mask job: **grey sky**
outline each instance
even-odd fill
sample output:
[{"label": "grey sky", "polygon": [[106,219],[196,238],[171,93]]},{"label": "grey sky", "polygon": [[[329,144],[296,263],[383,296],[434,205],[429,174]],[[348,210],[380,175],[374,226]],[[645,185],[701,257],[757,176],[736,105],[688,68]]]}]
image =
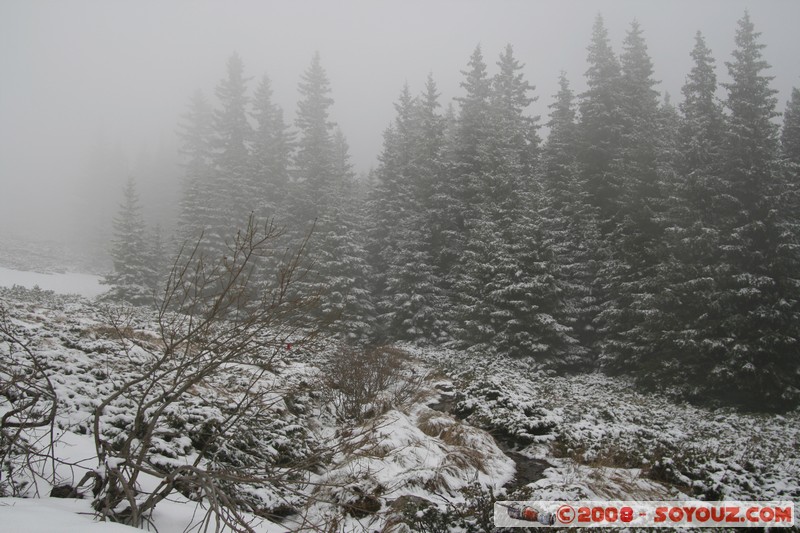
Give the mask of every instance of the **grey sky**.
[{"label": "grey sky", "polygon": [[545,116],[560,70],[565,70],[575,90],[581,91],[591,27],[596,12],[603,13],[617,52],[630,21],[637,18],[644,31],[662,91],[667,89],[677,102],[689,64],[694,31],[703,31],[718,63],[718,76],[724,81],[737,21],[747,8],[763,39],[782,107],[793,86],[800,86],[799,2],[792,0],[752,0],[446,1],[418,0],[368,1],[304,1],[0,0],[0,224],[8,231],[45,212],[70,211],[60,206],[85,193],[79,185],[92,150],[100,143],[117,148],[132,159],[141,148],[174,150],[176,122],[194,89],[202,88],[209,96],[224,73],[226,58],[235,50],[241,55],[254,85],[264,72],[272,78],[276,97],[290,120],[295,110],[297,81],[317,49],[331,80],[335,105],[332,113],[348,138],[357,171],[368,171],[380,149],[383,131],[393,116],[393,104],[405,80],[418,93],[428,72],[433,72],[445,102],[459,94],[460,73],[478,42],[491,68],[505,43],[511,43],[540,99],[530,111]]}]

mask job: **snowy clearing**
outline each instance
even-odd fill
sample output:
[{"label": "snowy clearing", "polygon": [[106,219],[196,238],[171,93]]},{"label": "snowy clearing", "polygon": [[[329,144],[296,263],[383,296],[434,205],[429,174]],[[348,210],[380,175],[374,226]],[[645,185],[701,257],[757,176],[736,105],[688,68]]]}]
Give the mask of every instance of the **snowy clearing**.
[{"label": "snowy clearing", "polygon": [[23,271],[0,267],[0,286],[10,287],[17,285],[31,289],[37,287],[43,290],[53,291],[60,294],[77,294],[89,298],[95,298],[109,289],[105,286],[101,285],[99,276],[76,273],[52,273],[48,274],[36,272]]}]

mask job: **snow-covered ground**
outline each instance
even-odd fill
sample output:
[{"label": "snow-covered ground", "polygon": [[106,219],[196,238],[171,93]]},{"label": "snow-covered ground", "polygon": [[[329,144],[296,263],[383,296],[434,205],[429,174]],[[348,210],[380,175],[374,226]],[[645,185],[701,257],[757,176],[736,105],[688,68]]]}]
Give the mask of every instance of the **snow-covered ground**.
[{"label": "snow-covered ground", "polygon": [[[241,431],[231,435],[230,451],[235,452],[244,446],[257,447],[259,454],[282,481],[282,486],[263,486],[245,489],[256,506],[269,512],[282,508],[291,512],[277,523],[253,516],[259,531],[312,531],[336,522],[343,532],[379,529],[388,520],[412,511],[391,505],[404,497],[416,497],[410,504],[437,509],[466,504],[465,492],[474,490],[499,492],[514,475],[514,465],[488,433],[425,406],[437,398],[433,381],[425,380],[415,396],[394,402],[386,390],[378,414],[363,422],[341,419],[332,404],[319,365],[319,354],[304,356],[295,349],[273,363],[260,382],[276,395],[258,421],[243,420]],[[48,462],[38,462],[36,474],[27,485],[14,489],[21,496],[47,499],[53,486],[64,483],[76,486],[86,473],[100,468],[94,446],[92,417],[99,400],[113,393],[121,382],[138,371],[140,348],[130,346],[125,351],[119,332],[106,324],[105,312],[83,298],[17,288],[0,290],[0,301],[16,334],[47,364],[50,380],[59,400],[53,455],[58,459],[55,475]],[[209,422],[225,419],[232,384],[248,379],[246,369],[230,367],[187,396],[169,412],[168,425],[158,428],[151,452],[154,463],[167,468],[189,463],[197,456],[197,445]],[[206,513],[196,503],[177,493],[158,505],[152,518],[159,532],[182,532]],[[121,401],[108,405],[100,426],[106,439],[114,442],[132,420],[131,404]],[[156,336],[156,327],[148,310],[131,310],[131,333],[145,344]],[[7,365],[26,353],[8,339],[0,339],[0,355]],[[89,513],[89,486],[80,489],[86,500],[66,506],[76,512]],[[144,475],[139,479],[142,494],[153,488],[157,480]],[[49,442],[46,435],[31,430],[29,441]],[[420,362],[404,361],[405,367],[427,372]],[[0,397],[0,411],[9,409],[8,400]],[[290,470],[306,463],[299,473]],[[4,512],[17,513],[13,506]]]},{"label": "snow-covered ground", "polygon": [[93,298],[108,290],[107,286],[100,285],[100,276],[76,273],[44,273],[23,271],[0,267],[0,287],[12,287],[16,285],[32,289],[37,287],[43,290],[53,291],[62,294],[77,294],[89,298]]},{"label": "snow-covered ground", "polygon": [[[492,498],[520,500],[587,499],[648,500],[687,499],[800,500],[800,414],[764,415],[698,408],[634,390],[626,380],[595,374],[560,376],[544,373],[528,360],[491,359],[440,349],[405,346],[404,366],[425,379],[414,397],[392,403],[365,422],[341,421],[324,386],[323,355],[293,351],[274,363],[262,379],[275,396],[264,422],[243,425],[276,473],[284,461],[305,461],[316,454],[290,487],[264,486],[251,489],[250,495],[268,510],[282,507],[288,517],[269,519],[252,516],[258,532],[310,531],[316,526],[338,531],[378,531],[390,524],[405,524],[405,531],[486,531],[481,513]],[[22,289],[0,289],[0,300],[17,332],[46,361],[59,401],[56,456],[62,463],[56,470],[57,483],[77,484],[85,472],[98,467],[91,422],[94,407],[127,373],[136,371],[136,363],[123,352],[118,333],[108,327],[104,313],[84,298]],[[29,499],[0,498],[0,531],[121,531],[120,526],[94,524],[88,489],[83,500],[48,499],[53,472],[22,491]],[[151,453],[164,465],[178,465],[198,455],[195,444],[207,421],[222,417],[230,385],[244,378],[241,369],[232,368],[182,401],[169,416],[173,426],[162,428]],[[180,533],[204,514],[202,506],[178,493],[159,504],[152,518],[160,533]],[[112,404],[102,426],[110,439],[125,427],[131,415],[125,404]],[[131,316],[131,333],[144,342],[157,334],[150,312],[138,309]],[[0,356],[12,361],[16,347],[0,338]],[[143,490],[153,481],[143,477]],[[8,408],[0,397],[0,411]]]},{"label": "snow-covered ground", "polygon": [[[689,496],[710,500],[800,500],[800,411],[776,415],[738,412],[732,409],[708,409],[681,403],[636,390],[628,380],[597,374],[560,376],[541,371],[530,360],[501,358],[479,360],[458,352],[421,351],[419,355],[442,366],[455,385],[450,400],[454,411],[470,423],[517,444],[524,454],[548,460],[554,467],[544,471],[544,478],[527,486],[536,499],[603,499],[608,498],[653,499]],[[635,488],[630,480],[644,482]]]},{"label": "snow-covered ground", "polygon": [[54,498],[29,499],[13,498],[0,498],[0,532],[9,533],[129,533],[133,530],[123,525],[107,522],[98,522],[93,519],[94,514],[86,500]]}]

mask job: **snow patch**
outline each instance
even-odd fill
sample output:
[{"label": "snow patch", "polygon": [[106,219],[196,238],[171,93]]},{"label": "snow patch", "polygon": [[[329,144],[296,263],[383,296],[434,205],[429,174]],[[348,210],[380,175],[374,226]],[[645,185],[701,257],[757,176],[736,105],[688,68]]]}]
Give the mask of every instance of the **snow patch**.
[{"label": "snow patch", "polygon": [[106,291],[107,287],[101,285],[99,276],[76,273],[57,273],[47,274],[36,272],[23,271],[0,267],[0,286],[11,287],[17,285],[32,289],[37,287],[42,290],[51,291],[62,294],[77,294],[89,298],[94,298]]}]

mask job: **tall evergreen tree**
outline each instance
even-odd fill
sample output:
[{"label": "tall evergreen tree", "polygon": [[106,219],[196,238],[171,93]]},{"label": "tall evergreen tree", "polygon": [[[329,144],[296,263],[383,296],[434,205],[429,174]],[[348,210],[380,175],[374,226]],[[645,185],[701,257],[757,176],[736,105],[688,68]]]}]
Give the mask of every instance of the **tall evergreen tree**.
[{"label": "tall evergreen tree", "polygon": [[[535,356],[539,361],[559,356],[568,340],[566,328],[553,317],[559,305],[558,291],[553,277],[550,252],[545,245],[539,218],[528,215],[532,205],[532,173],[539,140],[534,134],[536,119],[525,114],[533,99],[529,94],[533,88],[520,72],[523,67],[514,59],[512,47],[507,47],[498,61],[499,71],[492,79],[488,99],[487,130],[482,133],[474,163],[460,167],[469,173],[460,175],[467,188],[463,200],[464,214],[463,251],[453,269],[452,284],[455,318],[453,331],[459,343],[481,352]],[[475,126],[474,113],[481,101],[469,92],[459,119],[459,127]],[[477,86],[478,70],[473,68],[462,85],[469,90]],[[463,129],[459,139],[470,139]]]},{"label": "tall evergreen tree", "polygon": [[650,330],[658,338],[653,340],[652,353],[642,363],[638,372],[640,380],[650,385],[685,381],[686,369],[699,361],[712,358],[725,346],[719,337],[726,335],[717,328],[717,316],[707,312],[717,286],[717,267],[720,262],[721,237],[724,231],[720,221],[728,209],[726,187],[720,167],[724,116],[716,97],[717,83],[713,55],[698,31],[691,54],[694,63],[682,89],[684,99],[680,106],[681,112],[675,162],[675,176],[669,191],[667,220],[669,224],[665,237],[668,255],[659,271],[663,289],[658,296],[656,304],[660,311],[651,321]]},{"label": "tall evergreen tree", "polygon": [[214,156],[215,170],[218,174],[217,179],[227,205],[222,204],[231,210],[226,216],[229,221],[232,214],[236,223],[234,230],[243,228],[248,217],[255,207],[254,202],[257,197],[249,179],[253,169],[250,165],[250,151],[252,143],[252,129],[248,119],[249,98],[247,94],[247,79],[244,75],[244,66],[240,56],[235,53],[227,61],[227,77],[219,82],[215,92],[220,106],[214,113]]},{"label": "tall evergreen tree", "polygon": [[443,123],[436,111],[438,105],[438,91],[430,75],[424,93],[418,98],[413,98],[406,84],[395,106],[398,115],[386,133],[379,174],[380,178],[373,201],[373,217],[376,227],[371,236],[379,299],[378,306],[383,334],[390,338],[425,342],[440,338],[442,333],[441,312],[445,307],[441,304],[442,291],[438,274],[433,261],[432,196],[438,171],[438,159],[443,141]]},{"label": "tall evergreen tree", "polygon": [[373,191],[372,208],[373,227],[370,235],[372,263],[376,273],[375,286],[382,333],[392,338],[403,338],[401,329],[403,304],[396,301],[403,298],[406,293],[402,288],[396,270],[406,268],[407,264],[401,264],[400,257],[406,244],[405,237],[399,229],[412,209],[416,209],[412,180],[416,129],[415,102],[406,83],[395,105],[396,117],[384,133],[384,142],[377,173],[378,181]]},{"label": "tall evergreen tree", "polygon": [[198,90],[194,94],[180,124],[181,150],[184,160],[184,173],[180,210],[177,227],[178,240],[180,243],[195,240],[199,235],[211,222],[210,213],[206,211],[208,204],[205,200],[210,193],[211,173],[212,108],[202,92]]},{"label": "tall evergreen tree", "polygon": [[212,119],[211,164],[207,184],[201,187],[201,202],[200,211],[203,215],[203,254],[218,258],[227,252],[227,243],[236,232],[245,228],[250,214],[255,208],[257,195],[253,185],[250,157],[252,130],[247,118],[248,97],[243,63],[239,55],[235,53],[226,62],[227,75],[219,82],[215,91],[219,106],[214,110]]},{"label": "tall evergreen tree", "polygon": [[408,228],[406,254],[408,259],[405,263],[416,265],[416,269],[409,271],[405,283],[409,290],[409,316],[403,323],[404,330],[415,336],[441,341],[445,339],[447,333],[446,312],[447,308],[444,275],[436,260],[441,225],[437,225],[438,206],[436,202],[438,188],[443,178],[445,167],[444,161],[446,118],[439,113],[439,92],[433,77],[429,73],[423,93],[417,99],[416,112],[418,133],[415,142],[415,158],[412,195],[416,208],[406,222]]},{"label": "tall evergreen tree", "polygon": [[431,200],[435,190],[435,186],[442,169],[442,154],[445,142],[445,119],[439,111],[440,105],[439,101],[440,93],[431,73],[426,80],[425,89],[418,99],[416,112],[419,123],[419,134],[416,141],[416,150],[418,154],[417,166],[419,170],[416,182],[416,189],[415,197],[428,208],[432,207]]},{"label": "tall evergreen tree", "polygon": [[579,139],[580,149],[578,155],[584,182],[592,204],[599,209],[601,228],[604,232],[608,232],[613,224],[611,220],[618,212],[622,197],[621,184],[612,167],[613,162],[618,159],[623,131],[622,106],[620,88],[620,64],[611,47],[602,16],[598,15],[594,23],[588,58],[589,67],[586,73],[587,90],[581,94],[580,106]]},{"label": "tall evergreen tree", "polygon": [[490,105],[491,83],[480,46],[477,46],[473,52],[468,63],[468,69],[462,72],[464,78],[460,85],[465,90],[465,96],[455,98],[460,105],[455,134],[454,153],[458,166],[458,172],[463,175],[476,174],[482,170],[482,165],[486,163],[486,145],[490,137]]},{"label": "tall evergreen tree", "polygon": [[260,219],[280,215],[282,220],[286,215],[285,200],[289,184],[289,171],[292,140],[284,121],[282,109],[274,103],[270,79],[264,75],[254,94],[252,115],[257,124],[254,134],[252,155],[253,159],[252,171],[253,187],[257,194],[258,204],[255,211]]},{"label": "tall evergreen tree", "polygon": [[772,119],[777,116],[775,90],[770,87],[771,77],[763,72],[770,67],[762,55],[763,47],[748,14],[738,24],[733,61],[726,63],[732,81],[724,85],[728,91],[727,107],[730,113],[722,152],[725,177],[735,207],[724,222],[722,260],[719,266],[720,290],[715,296],[712,309],[719,310],[720,325],[728,334],[724,359],[709,361],[714,377],[712,390],[727,400],[755,407],[778,407],[797,404],[800,369],[797,354],[800,349],[800,296],[795,278],[798,266],[798,258],[794,238],[786,227],[788,217],[784,206],[781,174],[777,165],[778,147],[778,127]]},{"label": "tall evergreen tree", "polygon": [[616,164],[625,182],[622,189],[626,190],[628,209],[642,207],[646,209],[657,210],[657,206],[650,204],[657,196],[656,160],[658,149],[658,125],[659,113],[658,92],[654,89],[656,82],[653,78],[653,65],[648,53],[642,30],[638,22],[634,20],[623,42],[623,52],[620,57],[621,63],[620,95],[622,96],[622,106],[624,126],[621,147],[621,158]]},{"label": "tall evergreen tree", "polygon": [[728,91],[727,107],[730,114],[728,120],[724,146],[725,168],[732,193],[745,211],[739,211],[739,216],[766,216],[769,190],[773,166],[777,153],[778,127],[773,120],[778,114],[775,108],[777,103],[776,90],[769,87],[773,77],[762,74],[770,66],[760,53],[765,46],[757,41],[760,33],[756,32],[747,12],[739,22],[736,37],[737,48],[733,53],[734,61],[726,63],[732,81],[723,85]]},{"label": "tall evergreen tree", "polygon": [[800,165],[800,89],[793,88],[791,99],[787,102],[784,114],[783,126],[781,136],[781,145],[784,158],[795,165]]},{"label": "tall evergreen tree", "polygon": [[723,116],[721,108],[717,101],[717,80],[712,52],[707,46],[704,37],[697,31],[694,48],[691,53],[694,63],[682,89],[684,99],[680,106],[683,117],[681,128],[681,150],[680,170],[690,181],[687,185],[692,191],[695,211],[707,211],[712,207],[709,203],[710,189],[716,188],[713,183],[707,183],[703,177],[713,174],[714,167],[718,165],[722,140]]},{"label": "tall evergreen tree", "polygon": [[299,133],[294,161],[296,188],[292,209],[301,225],[318,217],[320,212],[321,195],[332,186],[335,160],[333,137],[334,123],[330,120],[329,111],[333,101],[328,77],[322,65],[319,53],[315,53],[309,67],[302,76],[299,85],[300,96],[295,123]]},{"label": "tall evergreen tree", "polygon": [[488,348],[492,337],[497,331],[491,327],[490,309],[476,303],[483,297],[482,290],[490,273],[491,241],[485,240],[497,236],[480,220],[492,212],[485,203],[490,195],[493,177],[489,146],[492,135],[492,81],[488,74],[481,47],[477,46],[470,57],[467,70],[462,71],[463,79],[460,85],[465,91],[464,96],[457,97],[460,107],[455,124],[451,150],[453,156],[448,165],[439,200],[441,207],[443,245],[439,255],[439,267],[446,273],[445,288],[451,295],[451,332],[458,342]]},{"label": "tall evergreen tree", "polygon": [[581,183],[578,161],[578,136],[574,95],[563,71],[559,79],[559,90],[550,106],[550,118],[546,125],[550,131],[543,148],[538,174],[543,186],[538,213],[541,217],[547,246],[552,250],[554,265],[554,275],[562,303],[556,313],[558,322],[570,327],[579,343],[571,343],[561,361],[564,365],[575,368],[587,368],[590,353],[588,349],[594,342],[592,321],[598,309],[592,288],[594,267],[594,259],[598,238],[596,228],[595,209],[590,206],[586,192]]},{"label": "tall evergreen tree", "polygon": [[790,228],[794,235],[800,235],[800,90],[794,87],[790,101],[786,103],[781,139],[781,143],[785,181],[785,201],[794,228]]},{"label": "tall evergreen tree", "polygon": [[123,199],[113,223],[114,237],[111,250],[114,272],[103,278],[103,283],[111,285],[111,289],[102,298],[135,305],[143,305],[153,302],[154,291],[153,281],[155,277],[147,260],[146,227],[143,219],[135,180],[131,176],[125,184]]},{"label": "tall evergreen tree", "polygon": [[295,123],[298,129],[294,166],[295,180],[287,202],[292,211],[290,221],[296,236],[315,223],[310,245],[316,260],[310,277],[299,284],[306,290],[321,294],[320,318],[331,323],[334,332],[344,340],[352,342],[364,341],[371,334],[373,306],[368,284],[371,277],[366,253],[364,231],[364,210],[356,190],[346,139],[329,116],[329,109],[333,102],[329,81],[317,52],[300,80],[299,88],[301,97]]},{"label": "tall evergreen tree", "polygon": [[346,139],[337,127],[332,140],[332,152],[334,156],[331,175],[318,204],[320,210],[311,242],[314,256],[313,279],[310,290],[320,293],[322,297],[318,312],[322,320],[330,323],[332,332],[344,341],[351,343],[366,342],[373,335],[374,305],[368,284],[372,277],[366,251],[365,222],[365,208],[357,193]]},{"label": "tall evergreen tree", "polygon": [[[527,108],[537,99],[529,95],[535,88],[525,80],[522,70],[523,66],[514,56],[512,45],[507,45],[497,64],[499,70],[492,79],[490,109],[492,126],[488,149],[489,165],[493,172],[508,175],[514,182],[506,184],[518,192],[526,185],[520,181],[524,177],[530,179],[538,148],[539,140],[536,134],[536,117],[531,117],[525,114]],[[509,196],[509,191],[497,191],[505,196]]]},{"label": "tall evergreen tree", "polygon": [[651,353],[653,340],[644,326],[658,312],[654,299],[659,290],[656,272],[663,258],[663,236],[662,215],[664,210],[657,168],[657,158],[659,151],[659,117],[658,94],[654,87],[653,68],[639,24],[634,20],[624,40],[619,85],[621,104],[622,133],[617,157],[610,166],[619,184],[618,211],[609,219],[603,221],[609,231],[607,244],[611,256],[603,263],[602,282],[606,289],[605,300],[597,322],[604,336],[600,344],[603,364],[611,368],[629,368]]},{"label": "tall evergreen tree", "polygon": [[[432,223],[435,247],[434,258],[436,269],[442,273],[441,288],[447,294],[453,294],[460,275],[458,268],[470,239],[470,228],[475,227],[476,221],[480,216],[480,205],[486,184],[488,165],[487,150],[491,132],[491,83],[480,46],[477,46],[470,57],[467,70],[462,71],[464,78],[461,85],[466,93],[455,100],[460,104],[459,112],[446,115],[444,124],[449,124],[445,136],[447,143],[444,149],[442,176],[436,182]],[[449,315],[445,320],[451,324],[458,319]],[[448,315],[455,312],[451,305]]]}]

